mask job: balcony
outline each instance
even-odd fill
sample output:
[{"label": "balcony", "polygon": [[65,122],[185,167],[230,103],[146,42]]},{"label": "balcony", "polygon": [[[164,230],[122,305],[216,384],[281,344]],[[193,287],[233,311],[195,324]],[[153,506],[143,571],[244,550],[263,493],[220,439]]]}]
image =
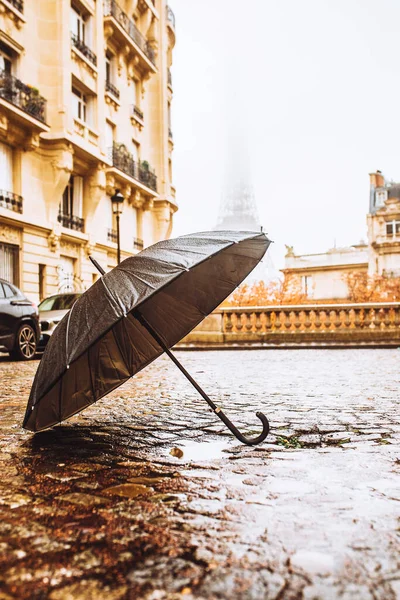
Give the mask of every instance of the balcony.
[{"label": "balcony", "polygon": [[127,149],[125,145],[115,143],[110,151],[114,168],[115,167],[130,177],[156,192],[157,190],[157,178],[154,172],[150,170],[150,164],[146,161],[139,162],[134,160],[132,154]]},{"label": "balcony", "polygon": [[117,230],[113,229],[108,229],[107,232],[107,240],[114,243],[117,243],[118,239],[118,237]]},{"label": "balcony", "polygon": [[84,219],[76,216],[59,212],[58,217],[58,222],[64,227],[76,231],[83,232],[84,228]]},{"label": "balcony", "polygon": [[97,66],[97,58],[96,56],[83,41],[78,38],[75,34],[71,33],[71,37],[72,45],[84,55],[94,66]]},{"label": "balcony", "polygon": [[19,213],[23,213],[23,198],[20,196],[11,192],[0,190],[0,206],[9,210]]},{"label": "balcony", "polygon": [[144,245],[143,240],[139,238],[134,237],[133,240],[133,248],[140,251],[143,249]]},{"label": "balcony", "polygon": [[144,116],[144,115],[140,108],[135,105],[131,105],[131,109],[130,112],[131,118],[135,119],[139,124],[143,124]]},{"label": "balcony", "polygon": [[38,90],[23,83],[18,79],[2,70],[0,73],[0,98],[12,104],[42,123],[45,123],[46,117],[46,100],[41,96],[39,94]]},{"label": "balcony", "polygon": [[104,0],[104,14],[105,20],[110,22],[114,29],[113,34],[120,43],[121,47],[125,45],[127,41],[133,44],[134,48],[143,60],[143,66],[151,67],[151,71],[155,72],[155,65],[156,61],[155,54],[153,49],[145,38],[140,32],[135,24],[121,8],[115,0]]},{"label": "balcony", "polygon": [[105,87],[106,91],[107,92],[108,92],[112,95],[117,99],[119,100],[120,96],[120,92],[119,91],[110,81],[106,81]]},{"label": "balcony", "polygon": [[21,13],[25,12],[24,11],[24,1],[22,0],[8,0],[9,4],[10,4]]}]

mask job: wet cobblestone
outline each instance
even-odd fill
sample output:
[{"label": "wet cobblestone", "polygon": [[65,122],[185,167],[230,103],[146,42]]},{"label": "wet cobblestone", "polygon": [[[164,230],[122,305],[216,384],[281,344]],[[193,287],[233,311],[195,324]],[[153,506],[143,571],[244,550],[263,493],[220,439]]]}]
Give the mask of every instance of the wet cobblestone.
[{"label": "wet cobblestone", "polygon": [[400,597],[400,434],[398,388],[400,351],[396,350],[282,350],[178,353],[185,366],[240,428],[248,434],[260,433],[254,411],[262,409],[271,420],[271,434],[263,445],[253,448],[242,446],[222,426],[166,356],[94,406],[55,429],[33,435],[20,427],[37,362],[20,364],[0,357],[0,599],[101,600],[205,600],[222,599],[255,600],[395,600]]}]

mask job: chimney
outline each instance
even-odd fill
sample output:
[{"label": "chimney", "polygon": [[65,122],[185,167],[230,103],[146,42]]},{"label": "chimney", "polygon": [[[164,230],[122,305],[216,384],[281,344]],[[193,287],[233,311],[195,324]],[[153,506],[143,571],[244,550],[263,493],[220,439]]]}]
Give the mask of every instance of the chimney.
[{"label": "chimney", "polygon": [[385,180],[383,175],[381,171],[377,170],[376,172],[372,173],[369,174],[371,187],[375,188],[380,187],[384,187],[385,185]]}]

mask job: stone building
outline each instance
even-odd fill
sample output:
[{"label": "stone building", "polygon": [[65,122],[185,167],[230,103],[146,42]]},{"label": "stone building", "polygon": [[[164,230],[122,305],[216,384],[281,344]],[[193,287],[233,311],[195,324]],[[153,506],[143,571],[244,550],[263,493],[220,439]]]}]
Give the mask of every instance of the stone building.
[{"label": "stone building", "polygon": [[92,253],[106,269],[116,265],[116,232],[110,197],[118,188],[125,198],[121,224],[121,244],[122,258],[135,253],[143,247],[170,236],[173,214],[177,209],[172,178],[171,154],[173,147],[170,119],[172,88],[170,69],[175,38],[175,17],[164,0],[34,0],[0,0],[0,275],[22,288],[29,297],[36,301],[56,291],[86,289],[98,277],[87,256]]},{"label": "stone building", "polygon": [[386,182],[380,170],[370,174],[370,191],[369,212],[367,216],[367,243],[362,243],[346,248],[334,248],[322,254],[296,255],[292,247],[287,247],[288,251],[285,258],[284,276],[298,281],[303,293],[310,299],[319,300],[329,300],[346,299],[349,294],[346,282],[346,273],[357,271],[368,272],[369,276],[380,275],[391,277],[400,277],[400,183]]}]

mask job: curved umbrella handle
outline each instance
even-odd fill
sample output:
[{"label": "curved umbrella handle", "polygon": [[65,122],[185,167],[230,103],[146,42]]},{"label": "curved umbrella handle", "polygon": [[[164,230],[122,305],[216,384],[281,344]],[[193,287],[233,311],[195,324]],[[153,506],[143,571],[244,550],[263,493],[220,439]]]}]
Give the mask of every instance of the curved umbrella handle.
[{"label": "curved umbrella handle", "polygon": [[219,417],[235,436],[238,440],[244,444],[251,446],[256,445],[264,441],[268,434],[270,429],[269,423],[267,417],[261,412],[257,412],[256,415],[262,423],[263,427],[262,433],[258,436],[254,438],[248,438],[243,435],[223,412],[220,408],[216,407],[214,410],[215,414]]}]

